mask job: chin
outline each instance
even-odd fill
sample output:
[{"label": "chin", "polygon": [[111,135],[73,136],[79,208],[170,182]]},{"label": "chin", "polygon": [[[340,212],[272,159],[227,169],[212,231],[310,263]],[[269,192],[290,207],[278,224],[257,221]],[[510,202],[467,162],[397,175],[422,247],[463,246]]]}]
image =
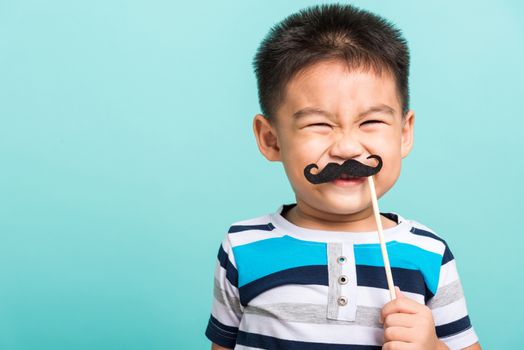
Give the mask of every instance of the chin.
[{"label": "chin", "polygon": [[345,206],[347,207],[342,207],[334,208],[334,209],[330,211],[330,213],[340,215],[353,215],[364,211],[368,208],[366,207],[351,207]]},{"label": "chin", "polygon": [[344,202],[337,201],[323,202],[321,201],[315,203],[321,204],[319,205],[310,206],[317,210],[331,214],[340,215],[352,215],[363,211],[371,207],[371,203],[358,201],[358,203],[351,203],[349,199]]}]

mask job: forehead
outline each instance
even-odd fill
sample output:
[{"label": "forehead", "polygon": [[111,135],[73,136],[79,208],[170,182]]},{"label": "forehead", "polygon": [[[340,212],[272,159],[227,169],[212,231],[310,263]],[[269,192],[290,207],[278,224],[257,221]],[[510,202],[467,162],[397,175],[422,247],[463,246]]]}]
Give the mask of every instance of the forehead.
[{"label": "forehead", "polygon": [[394,76],[386,70],[379,73],[370,69],[364,69],[360,68],[350,69],[347,64],[341,61],[321,61],[300,71],[286,84],[278,110],[277,116],[288,117],[300,110],[306,108],[318,108],[336,115],[355,115],[374,106],[382,105],[391,107],[395,115],[401,115],[401,106]]}]

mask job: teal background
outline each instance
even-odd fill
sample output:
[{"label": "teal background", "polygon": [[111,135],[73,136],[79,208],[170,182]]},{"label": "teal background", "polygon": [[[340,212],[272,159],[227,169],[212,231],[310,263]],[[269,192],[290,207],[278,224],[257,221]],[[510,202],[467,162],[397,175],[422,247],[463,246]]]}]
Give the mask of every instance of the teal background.
[{"label": "teal background", "polygon": [[[289,14],[316,1],[211,1],[187,2],[165,1],[26,1],[0,0],[0,349],[209,349],[209,343],[203,334],[211,306],[213,273],[218,246],[231,222],[271,212],[294,199],[280,163],[268,163],[259,153],[251,130],[252,118],[259,110],[251,62],[257,46],[271,26]],[[523,347],[524,309],[521,298],[523,286],[521,199],[524,193],[522,86],[524,79],[524,7],[519,1],[412,1],[358,1],[352,2],[387,18],[402,28],[411,48],[411,106],[416,112],[414,152],[404,161],[403,174],[394,188],[380,202],[382,211],[394,211],[429,225],[447,240],[458,262],[472,320],[485,349],[515,349]]]}]

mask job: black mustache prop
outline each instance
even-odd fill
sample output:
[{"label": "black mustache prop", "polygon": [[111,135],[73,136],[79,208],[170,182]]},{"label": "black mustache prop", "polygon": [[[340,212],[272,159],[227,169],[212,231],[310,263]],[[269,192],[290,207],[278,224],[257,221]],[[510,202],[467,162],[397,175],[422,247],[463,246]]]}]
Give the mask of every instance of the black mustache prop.
[{"label": "black mustache prop", "polygon": [[314,168],[318,169],[317,165],[313,163],[305,167],[304,174],[308,181],[314,184],[320,184],[332,181],[338,178],[343,174],[345,174],[351,177],[366,177],[374,175],[379,172],[382,166],[382,160],[380,156],[376,155],[370,155],[367,159],[373,158],[378,160],[378,165],[373,168],[353,159],[347,159],[343,164],[329,163],[320,171],[316,174],[312,174],[311,171]]}]

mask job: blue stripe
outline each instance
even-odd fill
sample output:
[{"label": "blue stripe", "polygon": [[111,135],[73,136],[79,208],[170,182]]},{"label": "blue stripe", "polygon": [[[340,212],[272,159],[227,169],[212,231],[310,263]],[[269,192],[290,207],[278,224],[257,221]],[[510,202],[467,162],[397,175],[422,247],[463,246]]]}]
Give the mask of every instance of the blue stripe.
[{"label": "blue stripe", "polygon": [[233,286],[238,287],[238,272],[234,265],[230,262],[228,255],[225,251],[221,245],[219,249],[218,255],[217,257],[222,268],[223,267],[226,271],[226,277],[227,279]]},{"label": "blue stripe", "polygon": [[459,333],[471,328],[470,320],[468,315],[460,319],[450,323],[438,326],[436,326],[436,332],[438,337],[441,338],[451,336]]},{"label": "blue stripe", "polygon": [[231,349],[235,347],[238,330],[237,327],[228,326],[223,324],[211,315],[207,326],[205,334],[210,341],[226,348],[231,348]]},{"label": "blue stripe", "polygon": [[251,282],[276,272],[302,266],[317,265],[327,265],[327,247],[326,243],[312,242],[299,240],[289,236],[282,236],[284,237],[272,238],[258,241],[244,245],[234,247],[233,250],[237,267],[240,272],[238,284],[241,287]]},{"label": "blue stripe", "polygon": [[[419,271],[415,270],[392,267],[392,272],[394,283],[397,286],[403,291],[420,294],[424,296],[426,300],[434,296],[427,288],[422,275]],[[388,289],[387,281],[385,271],[383,267],[360,265],[356,265],[357,281],[357,285],[360,286]]]},{"label": "blue stripe", "polygon": [[[440,271],[442,256],[413,245],[394,241],[386,243],[386,245],[391,267],[413,270],[420,270],[431,293],[435,294],[437,289]],[[355,258],[356,265],[366,265],[371,266],[384,267],[383,259],[381,253],[380,244],[360,244],[354,246]]]},{"label": "blue stripe", "polygon": [[264,335],[239,331],[237,343],[241,345],[258,348],[259,349],[276,350],[280,350],[284,349],[289,350],[380,350],[383,346],[363,345],[335,344],[323,343],[318,343],[299,341],[286,340]]},{"label": "blue stripe", "polygon": [[271,231],[275,228],[272,223],[266,223],[268,224],[254,225],[235,225],[231,226],[228,232],[228,233],[243,232],[241,231],[254,230]]},{"label": "blue stripe", "polygon": [[427,237],[432,238],[441,242],[445,245],[445,250],[443,254],[441,265],[443,265],[450,261],[454,259],[454,257],[446,242],[444,240],[433,233],[420,229],[414,227],[413,226],[411,230],[410,230],[413,234]]},{"label": "blue stripe", "polygon": [[315,265],[313,266],[305,266],[293,268],[277,272],[251,282],[239,288],[240,303],[246,307],[252,299],[264,292],[268,290],[283,285],[292,284],[307,285],[305,284],[323,285],[328,286],[328,274],[327,265]]}]

